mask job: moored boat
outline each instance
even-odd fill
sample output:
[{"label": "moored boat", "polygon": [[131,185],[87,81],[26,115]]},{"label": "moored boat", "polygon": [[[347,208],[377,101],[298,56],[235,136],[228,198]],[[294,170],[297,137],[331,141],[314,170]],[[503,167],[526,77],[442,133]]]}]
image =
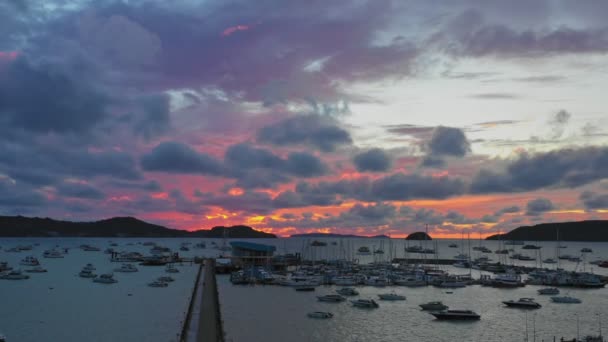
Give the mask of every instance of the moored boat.
[{"label": "moored boat", "polygon": [[311,312],[306,315],[310,318],[326,319],[334,317],[333,316],[333,314],[329,312],[323,312],[317,311],[315,312]]},{"label": "moored boat", "polygon": [[346,288],[343,288],[336,290],[337,293],[343,296],[354,296],[359,295],[359,292],[353,288],[348,287],[344,287]]},{"label": "moored boat", "polygon": [[555,303],[578,304],[583,302],[580,299],[572,297],[566,296],[554,296],[556,297],[551,297],[551,300]]},{"label": "moored boat", "polygon": [[430,311],[443,311],[448,309],[449,307],[441,302],[442,301],[432,301],[427,303],[418,305],[423,309],[421,310]]},{"label": "moored boat", "polygon": [[27,275],[22,274],[21,270],[12,270],[10,271],[0,275],[0,279],[9,280],[23,280],[31,278]]},{"label": "moored boat", "polygon": [[111,284],[116,283],[119,281],[113,278],[113,274],[109,273],[107,274],[102,274],[97,277],[93,279],[93,282],[107,284]]},{"label": "moored boat", "polygon": [[481,316],[473,311],[469,310],[443,310],[445,311],[430,312],[430,314],[434,316],[439,320],[479,320]]},{"label": "moored boat", "polygon": [[168,283],[162,281],[156,280],[148,284],[148,286],[151,287],[168,287]]},{"label": "moored boat", "polygon": [[359,300],[354,300],[350,302],[354,305],[352,306],[363,308],[378,308],[379,306],[374,300],[370,299],[357,299]]},{"label": "moored boat", "polygon": [[560,293],[560,290],[557,288],[553,287],[551,288],[544,288],[537,290],[538,294],[543,295],[556,295]]},{"label": "moored boat", "polygon": [[318,301],[325,302],[342,302],[346,300],[347,299],[340,295],[325,295],[323,296],[319,296],[317,297]]},{"label": "moored boat", "polygon": [[503,301],[503,304],[507,305],[508,307],[512,307],[530,309],[536,309],[541,308],[541,304],[538,303],[533,300],[535,299],[529,298],[520,298],[520,299],[516,301],[512,300],[507,301]]},{"label": "moored boat", "polygon": [[400,295],[393,293],[389,293],[387,294],[380,294],[378,295],[379,299],[383,300],[392,301],[406,300],[406,297],[402,295]]}]

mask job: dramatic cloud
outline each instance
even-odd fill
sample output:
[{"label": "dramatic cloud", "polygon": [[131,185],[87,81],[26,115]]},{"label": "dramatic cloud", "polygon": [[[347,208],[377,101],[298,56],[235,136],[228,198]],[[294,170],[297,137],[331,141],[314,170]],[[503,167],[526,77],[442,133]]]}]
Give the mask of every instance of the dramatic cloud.
[{"label": "dramatic cloud", "polygon": [[604,209],[608,208],[608,194],[599,194],[590,191],[586,191],[580,194],[580,199],[581,201],[587,209]]},{"label": "dramatic cloud", "polygon": [[526,206],[526,215],[532,216],[536,216],[552,210],[556,207],[552,203],[549,199],[543,198],[538,198],[528,202]]},{"label": "dramatic cloud", "polygon": [[329,152],[335,150],[338,146],[351,144],[352,140],[349,133],[345,130],[337,126],[333,119],[316,115],[304,115],[287,119],[260,129],[257,134],[257,138],[260,142],[267,143],[279,146],[290,145],[306,145],[314,147],[322,151]]},{"label": "dramatic cloud", "polygon": [[145,170],[150,171],[191,174],[199,174],[220,175],[223,169],[221,162],[206,154],[198,152],[184,144],[176,142],[163,142],[157,146],[149,153],[143,156],[141,160],[141,165]]},{"label": "dramatic cloud", "polygon": [[87,184],[74,182],[67,182],[57,186],[57,190],[60,195],[67,197],[99,200],[105,198],[105,194],[103,192],[92,186]]},{"label": "dramatic cloud", "polygon": [[465,133],[461,129],[450,127],[438,126],[433,130],[433,134],[430,141],[428,143],[428,148],[431,154],[435,156],[454,156],[461,157],[470,152],[470,144],[466,137]]},{"label": "dramatic cloud", "polygon": [[383,149],[375,148],[359,154],[354,157],[353,161],[358,171],[363,172],[367,171],[378,172],[384,172],[389,170],[391,166],[391,158]]},{"label": "dramatic cloud", "polygon": [[515,160],[509,163],[503,171],[494,171],[483,169],[474,177],[471,186],[471,192],[476,193],[505,192],[514,192],[531,191],[548,187],[576,187],[603,179],[608,177],[608,147],[583,147],[581,148],[570,148],[535,154],[523,154]]}]

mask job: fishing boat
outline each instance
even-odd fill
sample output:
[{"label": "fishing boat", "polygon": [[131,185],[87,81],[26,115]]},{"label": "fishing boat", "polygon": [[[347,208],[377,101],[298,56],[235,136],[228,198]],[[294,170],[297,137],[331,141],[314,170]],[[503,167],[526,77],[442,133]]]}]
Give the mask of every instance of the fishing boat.
[{"label": "fishing boat", "polygon": [[346,300],[346,298],[340,295],[326,295],[322,296],[319,296],[317,297],[318,301],[325,302],[332,302],[336,303],[338,302],[342,302]]},{"label": "fishing boat", "polygon": [[378,308],[379,306],[374,300],[370,299],[357,299],[359,300],[354,300],[350,302],[354,305],[352,306],[363,308]]},{"label": "fishing boat", "polygon": [[550,288],[544,288],[537,290],[538,294],[543,295],[556,295],[560,293],[560,291],[558,288],[552,287]]},{"label": "fishing boat", "polygon": [[430,314],[434,316],[439,320],[479,320],[481,316],[478,314],[470,310],[443,310],[445,311],[430,312]]},{"label": "fishing boat", "polygon": [[333,314],[329,312],[325,312],[315,311],[316,312],[311,312],[306,315],[310,318],[323,319],[333,318]]},{"label": "fishing boat", "polygon": [[554,296],[556,297],[551,297],[551,300],[555,303],[578,304],[583,302],[580,299],[572,297],[566,296]]},{"label": "fishing boat", "polygon": [[418,305],[423,309],[421,310],[430,311],[443,311],[448,309],[449,307],[441,302],[442,301],[432,301],[427,303]]},{"label": "fishing boat", "polygon": [[519,300],[515,301],[514,300],[504,301],[502,302],[508,307],[512,307],[528,309],[536,309],[541,308],[541,304],[538,303],[533,300],[535,299],[529,298],[520,298]]},{"label": "fishing boat", "polygon": [[395,301],[406,300],[406,297],[402,295],[400,295],[393,293],[390,293],[386,294],[380,294],[378,295],[379,299],[384,300],[391,301]]}]

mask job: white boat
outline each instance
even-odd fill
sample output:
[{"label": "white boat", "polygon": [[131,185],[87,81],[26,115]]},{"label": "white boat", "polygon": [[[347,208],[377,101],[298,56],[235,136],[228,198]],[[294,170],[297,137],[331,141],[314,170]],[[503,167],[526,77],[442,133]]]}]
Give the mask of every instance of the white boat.
[{"label": "white boat", "polygon": [[406,300],[406,297],[402,295],[400,295],[393,293],[390,293],[386,294],[379,294],[378,297],[382,300],[393,301]]},{"label": "white boat", "polygon": [[84,269],[79,272],[79,277],[86,278],[95,278],[97,275],[92,272],[93,271],[88,269]]},{"label": "white boat", "polygon": [[173,266],[171,265],[169,265],[165,268],[165,272],[170,273],[179,273],[179,270]]},{"label": "white boat", "polygon": [[540,304],[536,302],[531,298],[520,298],[520,299],[516,301],[512,300],[507,301],[503,301],[503,304],[507,305],[509,307],[523,308],[530,309],[536,309],[541,308],[541,304]]},{"label": "white boat", "polygon": [[32,256],[28,256],[26,257],[20,261],[20,265],[27,266],[36,266],[40,265],[38,259]]},{"label": "white boat", "polygon": [[43,253],[43,257],[46,258],[64,258],[64,255],[60,252],[54,249],[50,250],[48,250]]},{"label": "white boat", "polygon": [[556,295],[560,293],[560,291],[558,288],[552,287],[554,288],[543,288],[538,290],[537,292],[541,295]]},{"label": "white boat", "polygon": [[421,310],[430,311],[441,311],[449,309],[449,307],[441,302],[442,301],[434,301],[423,304],[418,305],[423,309]]},{"label": "white boat", "polygon": [[36,266],[30,269],[26,269],[25,272],[30,273],[44,273],[48,271],[40,266]]},{"label": "white boat", "polygon": [[122,264],[120,268],[118,268],[114,269],[114,272],[118,272],[129,273],[138,272],[138,269],[134,266],[131,264]]},{"label": "white boat", "polygon": [[357,299],[359,300],[354,300],[350,302],[354,305],[352,306],[363,308],[378,308],[379,306],[374,300],[370,299]]},{"label": "white boat", "polygon": [[346,288],[343,288],[336,290],[337,293],[343,296],[354,296],[359,295],[359,293],[356,289],[348,287],[344,287]]},{"label": "white boat", "polygon": [[169,283],[157,280],[148,284],[149,287],[168,287],[168,284]]},{"label": "white boat", "polygon": [[334,303],[338,302],[342,302],[346,300],[347,299],[342,296],[338,295],[326,295],[322,296],[319,296],[317,297],[318,301],[325,302],[334,302]]},{"label": "white boat", "polygon": [[310,318],[326,319],[334,317],[333,316],[333,314],[329,312],[321,312],[317,311],[315,312],[311,312],[306,315]]},{"label": "white boat", "polygon": [[556,297],[551,297],[551,300],[555,303],[562,303],[575,304],[582,303],[582,301],[580,299],[572,297],[566,296],[554,296]]},{"label": "white boat", "polygon": [[22,274],[21,270],[11,270],[13,271],[6,272],[0,275],[0,279],[9,280],[23,280],[31,278],[27,275]]},{"label": "white boat", "polygon": [[113,278],[113,274],[109,273],[107,274],[102,274],[99,276],[93,279],[93,282],[108,284],[116,283],[118,282],[117,280]]}]

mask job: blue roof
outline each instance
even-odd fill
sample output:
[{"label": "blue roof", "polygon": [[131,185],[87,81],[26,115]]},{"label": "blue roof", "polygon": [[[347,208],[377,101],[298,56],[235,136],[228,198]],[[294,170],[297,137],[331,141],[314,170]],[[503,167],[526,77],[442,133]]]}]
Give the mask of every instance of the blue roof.
[{"label": "blue roof", "polygon": [[230,245],[237,248],[251,250],[263,252],[274,252],[277,248],[274,246],[261,244],[248,242],[240,241],[233,241],[235,242],[230,242]]}]

